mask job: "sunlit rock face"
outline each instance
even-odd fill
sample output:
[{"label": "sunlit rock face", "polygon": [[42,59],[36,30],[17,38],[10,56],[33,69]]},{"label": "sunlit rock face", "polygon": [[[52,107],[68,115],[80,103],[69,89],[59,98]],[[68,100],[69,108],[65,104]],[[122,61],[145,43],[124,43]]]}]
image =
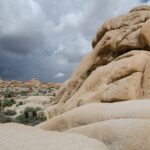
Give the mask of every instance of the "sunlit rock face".
[{"label": "sunlit rock face", "polygon": [[67,111],[77,107],[88,103],[99,102],[115,102],[135,99],[150,98],[150,86],[149,88],[150,80],[150,66],[150,27],[150,6],[139,6],[132,9],[128,14],[117,17],[107,21],[98,29],[96,34],[93,39],[92,44],[93,50],[84,57],[73,73],[69,80],[66,81],[60,89],[56,97],[56,105],[48,109],[49,114],[48,115],[50,118],[56,115]]},{"label": "sunlit rock face", "polygon": [[2,150],[6,150],[10,149],[15,150],[24,150],[28,149],[37,150],[49,149],[60,150],[118,150],[150,150],[150,67],[150,6],[139,6],[132,9],[128,14],[117,17],[106,22],[98,29],[96,34],[93,39],[92,43],[93,49],[90,53],[85,56],[71,76],[62,86],[59,91],[54,102],[55,104],[45,109],[45,113],[49,120],[38,125],[34,128],[16,124],[6,124],[0,125],[0,144]]},{"label": "sunlit rock face", "polygon": [[112,19],[106,22],[98,29],[96,34],[93,39],[92,44],[93,50],[85,56],[71,76],[71,78],[66,81],[60,89],[56,97],[56,105],[50,107],[45,111],[49,120],[37,126],[37,128],[50,131],[56,131],[68,133],[68,134],[73,133],[84,135],[89,138],[93,138],[105,144],[109,150],[149,150],[150,144],[149,140],[150,136],[150,51],[150,6],[139,6],[134,8],[127,14]]}]

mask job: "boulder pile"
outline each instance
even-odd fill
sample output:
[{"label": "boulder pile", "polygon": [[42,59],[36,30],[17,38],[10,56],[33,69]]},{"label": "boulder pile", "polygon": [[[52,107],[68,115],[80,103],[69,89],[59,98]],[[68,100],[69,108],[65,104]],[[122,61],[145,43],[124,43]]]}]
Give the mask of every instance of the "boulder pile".
[{"label": "boulder pile", "polygon": [[93,50],[84,57],[73,73],[70,79],[66,81],[60,89],[56,97],[57,104],[47,109],[47,116],[49,120],[37,126],[39,128],[50,131],[56,131],[68,133],[75,133],[84,135],[90,138],[93,138],[102,142],[111,150],[149,150],[150,144],[150,120],[150,44],[150,6],[139,6],[132,9],[128,14],[117,17],[105,22],[97,31],[97,32],[93,39],[92,44]]},{"label": "boulder pile", "polygon": [[[11,148],[6,146],[3,141],[5,141],[5,134],[10,142],[19,140],[23,148],[26,147],[33,144],[33,149],[40,150],[40,146],[44,144],[43,149],[48,150],[48,148],[56,150],[80,150],[78,149],[91,150],[150,150],[150,68],[150,6],[139,6],[134,8],[127,14],[112,19],[106,22],[98,29],[96,34],[93,39],[92,44],[93,50],[84,57],[73,73],[70,79],[65,82],[59,90],[55,100],[56,104],[46,109],[45,112],[49,120],[40,124],[34,128],[16,125],[16,124],[11,125],[11,124],[0,126],[0,145],[4,146],[4,150]],[[17,145],[12,143],[11,149],[17,150]],[[16,137],[14,135],[14,131],[13,126],[15,126],[18,133]],[[29,137],[28,132],[33,135]],[[35,147],[35,140],[38,147]],[[1,140],[1,136],[2,134],[3,140]],[[25,132],[21,131],[22,128]]]}]

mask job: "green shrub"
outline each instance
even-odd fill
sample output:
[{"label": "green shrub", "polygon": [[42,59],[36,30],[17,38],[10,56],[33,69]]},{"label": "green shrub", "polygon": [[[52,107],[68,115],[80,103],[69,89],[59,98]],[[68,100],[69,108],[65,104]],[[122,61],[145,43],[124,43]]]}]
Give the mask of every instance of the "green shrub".
[{"label": "green shrub", "polygon": [[41,107],[37,107],[35,108],[37,112],[40,111],[41,111]]},{"label": "green shrub", "polygon": [[4,114],[8,116],[12,116],[16,115],[16,111],[11,109],[6,109],[8,110],[4,111]]},{"label": "green shrub", "polygon": [[40,96],[40,93],[34,93],[33,96]]},{"label": "green shrub", "polygon": [[11,91],[5,91],[3,95],[4,95],[4,98],[11,98],[15,96],[15,93]]},{"label": "green shrub", "polygon": [[25,114],[22,114],[18,116],[14,119],[14,122],[23,124],[27,125],[31,125],[34,126],[46,120],[46,117],[45,116],[41,117],[31,117],[31,116],[27,118],[26,118]]},{"label": "green shrub", "polygon": [[35,108],[31,107],[26,107],[23,113],[23,114],[20,115],[16,117],[14,121],[18,123],[29,125],[32,125],[33,126],[38,124],[46,120],[46,117],[44,116],[37,116],[37,112],[41,110],[41,108],[39,107]]},{"label": "green shrub", "polygon": [[20,95],[25,96],[27,96],[29,92],[30,91],[22,91],[21,90]]},{"label": "green shrub", "polygon": [[24,114],[17,116],[14,120],[14,122],[23,124],[27,124],[27,121],[24,115]]},{"label": "green shrub", "polygon": [[0,101],[1,104],[0,105],[4,107],[10,107],[17,102],[13,99],[4,99]]},{"label": "green shrub", "polygon": [[19,106],[24,104],[21,100],[16,106],[18,107]]},{"label": "green shrub", "polygon": [[32,112],[32,113],[36,112],[36,108],[32,107],[26,107],[24,111],[24,113],[27,113]]},{"label": "green shrub", "polygon": [[2,112],[0,112],[0,123],[7,123],[12,122],[12,119],[6,115]]}]

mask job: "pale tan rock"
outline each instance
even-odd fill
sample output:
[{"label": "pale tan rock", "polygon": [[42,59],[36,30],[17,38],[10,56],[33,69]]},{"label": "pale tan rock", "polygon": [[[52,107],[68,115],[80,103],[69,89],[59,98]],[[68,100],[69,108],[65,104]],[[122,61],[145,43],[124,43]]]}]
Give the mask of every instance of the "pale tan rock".
[{"label": "pale tan rock", "polygon": [[140,35],[141,43],[144,45],[142,46],[150,49],[150,20],[148,20],[142,27],[140,31],[139,37]]},{"label": "pale tan rock", "polygon": [[150,52],[146,51],[138,51],[134,50],[124,54],[118,57],[113,61],[103,66],[97,67],[84,82],[78,91],[69,99],[65,102],[60,102],[54,106],[48,109],[49,118],[53,118],[52,117],[72,109],[77,107],[88,103],[101,102],[113,102],[129,100],[144,98],[148,98],[150,97],[149,82],[150,77],[149,79],[150,72],[149,68]]},{"label": "pale tan rock", "polygon": [[130,13],[131,12],[134,11],[145,10],[149,10],[150,12],[150,8],[149,5],[143,5],[139,6],[134,7],[136,8],[131,9]]},{"label": "pale tan rock", "polygon": [[[91,102],[109,102],[146,97],[141,86],[146,87],[142,82],[143,76],[143,71],[145,68],[144,64],[146,64],[148,60],[148,56],[144,51],[149,51],[150,47],[149,29],[150,11],[150,6],[139,6],[132,9],[128,14],[117,17],[110,20],[104,23],[98,30],[93,40],[92,44],[94,49],[84,57],[73,73],[70,79],[64,85],[58,93],[56,99],[58,103],[60,102],[62,106],[60,112],[60,105],[55,106],[57,114],[61,113],[74,108],[81,105]],[[126,60],[124,66],[122,65],[119,75],[110,73],[118,69],[119,73],[119,65],[122,61],[122,59],[118,60],[116,58],[132,50],[137,50],[136,53],[132,52],[127,54],[127,56],[123,56]],[[111,83],[109,74],[115,79],[118,75],[122,80],[115,82]],[[99,70],[103,70],[103,68],[105,73],[98,74]],[[100,84],[101,80],[104,79],[105,84]],[[125,58],[126,57],[130,57],[134,60],[130,61],[130,58]],[[115,68],[112,64],[116,64]],[[122,93],[122,91],[126,91],[126,93]],[[97,78],[93,79],[94,75]],[[117,93],[120,92],[120,97]],[[130,70],[128,64],[130,64]],[[140,53],[141,50],[144,52]],[[136,61],[138,58],[139,62]],[[109,67],[112,65],[114,67]],[[97,71],[97,76],[95,75]],[[140,70],[142,67],[142,71]],[[120,75],[122,74],[122,78]],[[137,83],[135,82],[137,79]],[[109,80],[109,84],[107,83]],[[122,68],[128,68],[127,69]]]},{"label": "pale tan rock", "polygon": [[82,135],[86,135],[88,137],[97,139],[105,143],[110,150],[149,150],[150,146],[150,120],[142,119],[116,119],[118,120],[113,120],[105,121],[100,123],[96,123],[85,126],[80,127],[68,130],[66,132],[82,134]]},{"label": "pale tan rock", "polygon": [[137,100],[113,103],[109,104],[110,103],[104,104],[106,103],[97,103],[87,104],[83,106],[79,107],[67,112],[57,116],[49,120],[38,125],[37,127],[45,130],[54,131],[63,131],[72,128],[90,124],[96,122],[101,122],[106,120],[115,119],[128,119],[126,118],[135,119],[150,119],[150,101],[149,99],[147,100]]},{"label": "pale tan rock", "polygon": [[[130,44],[130,40],[132,41],[134,40],[135,41],[135,44],[134,46],[139,46],[141,45],[136,42],[138,40],[140,41],[138,36],[139,33],[135,32],[143,26],[148,19],[150,19],[150,6],[138,6],[134,8],[133,8],[128,14],[117,17],[114,18],[107,21],[98,29],[96,34],[93,39],[92,44],[93,48],[95,48],[98,43],[100,45],[99,41],[103,40],[103,39],[110,31],[114,33],[122,33],[122,35],[118,34],[119,36],[118,38],[117,36],[112,34],[113,37],[109,36],[107,36],[106,41],[105,39],[104,45],[107,45],[109,40],[112,47],[109,48],[112,48],[114,44],[115,45],[117,46],[115,50],[117,50],[122,42],[124,42],[124,40],[128,41],[126,46],[129,46],[128,48],[133,49],[132,44],[134,44],[134,43]],[[134,39],[133,38],[130,39],[129,36],[130,38],[130,34],[134,34],[138,35],[134,37]],[[140,47],[136,47],[138,48]],[[116,39],[113,39],[114,38]],[[128,44],[129,42],[129,45]]]},{"label": "pale tan rock", "polygon": [[55,132],[49,132],[43,131],[39,129],[36,129],[32,127],[28,127],[23,125],[15,124],[2,124],[4,125],[0,125],[0,149],[3,150],[108,150],[106,146],[101,142],[97,140],[90,138],[88,138],[82,135],[72,134],[63,133]]}]

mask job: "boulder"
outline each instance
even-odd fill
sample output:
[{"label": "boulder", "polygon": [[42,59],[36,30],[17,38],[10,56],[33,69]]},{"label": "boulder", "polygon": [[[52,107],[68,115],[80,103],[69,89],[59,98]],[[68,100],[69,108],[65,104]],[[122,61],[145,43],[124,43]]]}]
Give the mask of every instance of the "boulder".
[{"label": "boulder", "polygon": [[83,106],[79,107],[76,108],[72,110],[57,116],[49,120],[38,125],[37,127],[45,130],[54,131],[64,131],[68,129],[69,129],[86,125],[97,122],[100,122],[113,119],[150,119],[150,100],[134,100],[130,101],[121,102],[111,103],[97,103],[87,104]]},{"label": "boulder", "polygon": [[69,99],[65,102],[59,102],[55,105],[54,106],[47,109],[48,115],[49,113],[49,118],[70,110],[79,106],[89,103],[112,102],[116,102],[130,100],[139,99],[150,98],[150,64],[150,52],[146,51],[138,51],[134,50],[117,57],[116,59],[109,63],[103,66],[97,67],[91,74],[84,82],[78,91]]},{"label": "boulder", "polygon": [[118,119],[116,120],[110,120],[99,123],[96,123],[80,127],[71,129],[65,132],[68,133],[76,133],[80,134],[85,135],[88,137],[97,139],[105,143],[110,150],[149,150],[150,146],[150,120],[142,119]]},{"label": "boulder", "polygon": [[3,150],[80,150],[108,150],[106,146],[101,142],[95,139],[89,138],[85,136],[81,135],[73,134],[62,133],[56,132],[50,132],[42,131],[42,130],[31,127],[26,126],[17,124],[3,124],[1,125],[0,126],[0,149]]},{"label": "boulder", "polygon": [[74,72],[67,85],[67,87],[65,84],[65,89],[63,93],[57,94],[62,98],[58,101],[66,101],[71,97],[73,96],[75,92],[79,89],[84,82],[91,73],[93,71],[98,67],[104,65],[108,63],[120,55],[132,50],[148,50],[149,44],[146,40],[144,46],[143,43],[143,36],[139,36],[140,32],[140,30],[142,34],[141,28],[143,31],[149,25],[145,25],[150,18],[150,11],[149,6],[139,6],[131,10],[127,15],[123,15],[112,19],[104,23],[98,30],[94,38],[92,43],[93,47],[93,49],[90,53],[85,56],[78,66]]},{"label": "boulder", "polygon": [[150,98],[149,87],[149,60],[150,52],[146,52],[150,50],[150,34],[149,30],[150,20],[150,6],[137,6],[131,10],[128,14],[113,18],[105,22],[98,30],[92,41],[93,50],[84,57],[73,73],[70,79],[66,81],[59,91],[56,97],[56,106],[50,107],[48,114],[50,114],[49,118],[77,107],[88,103],[99,102],[112,102],[128,100],[144,98]]}]

